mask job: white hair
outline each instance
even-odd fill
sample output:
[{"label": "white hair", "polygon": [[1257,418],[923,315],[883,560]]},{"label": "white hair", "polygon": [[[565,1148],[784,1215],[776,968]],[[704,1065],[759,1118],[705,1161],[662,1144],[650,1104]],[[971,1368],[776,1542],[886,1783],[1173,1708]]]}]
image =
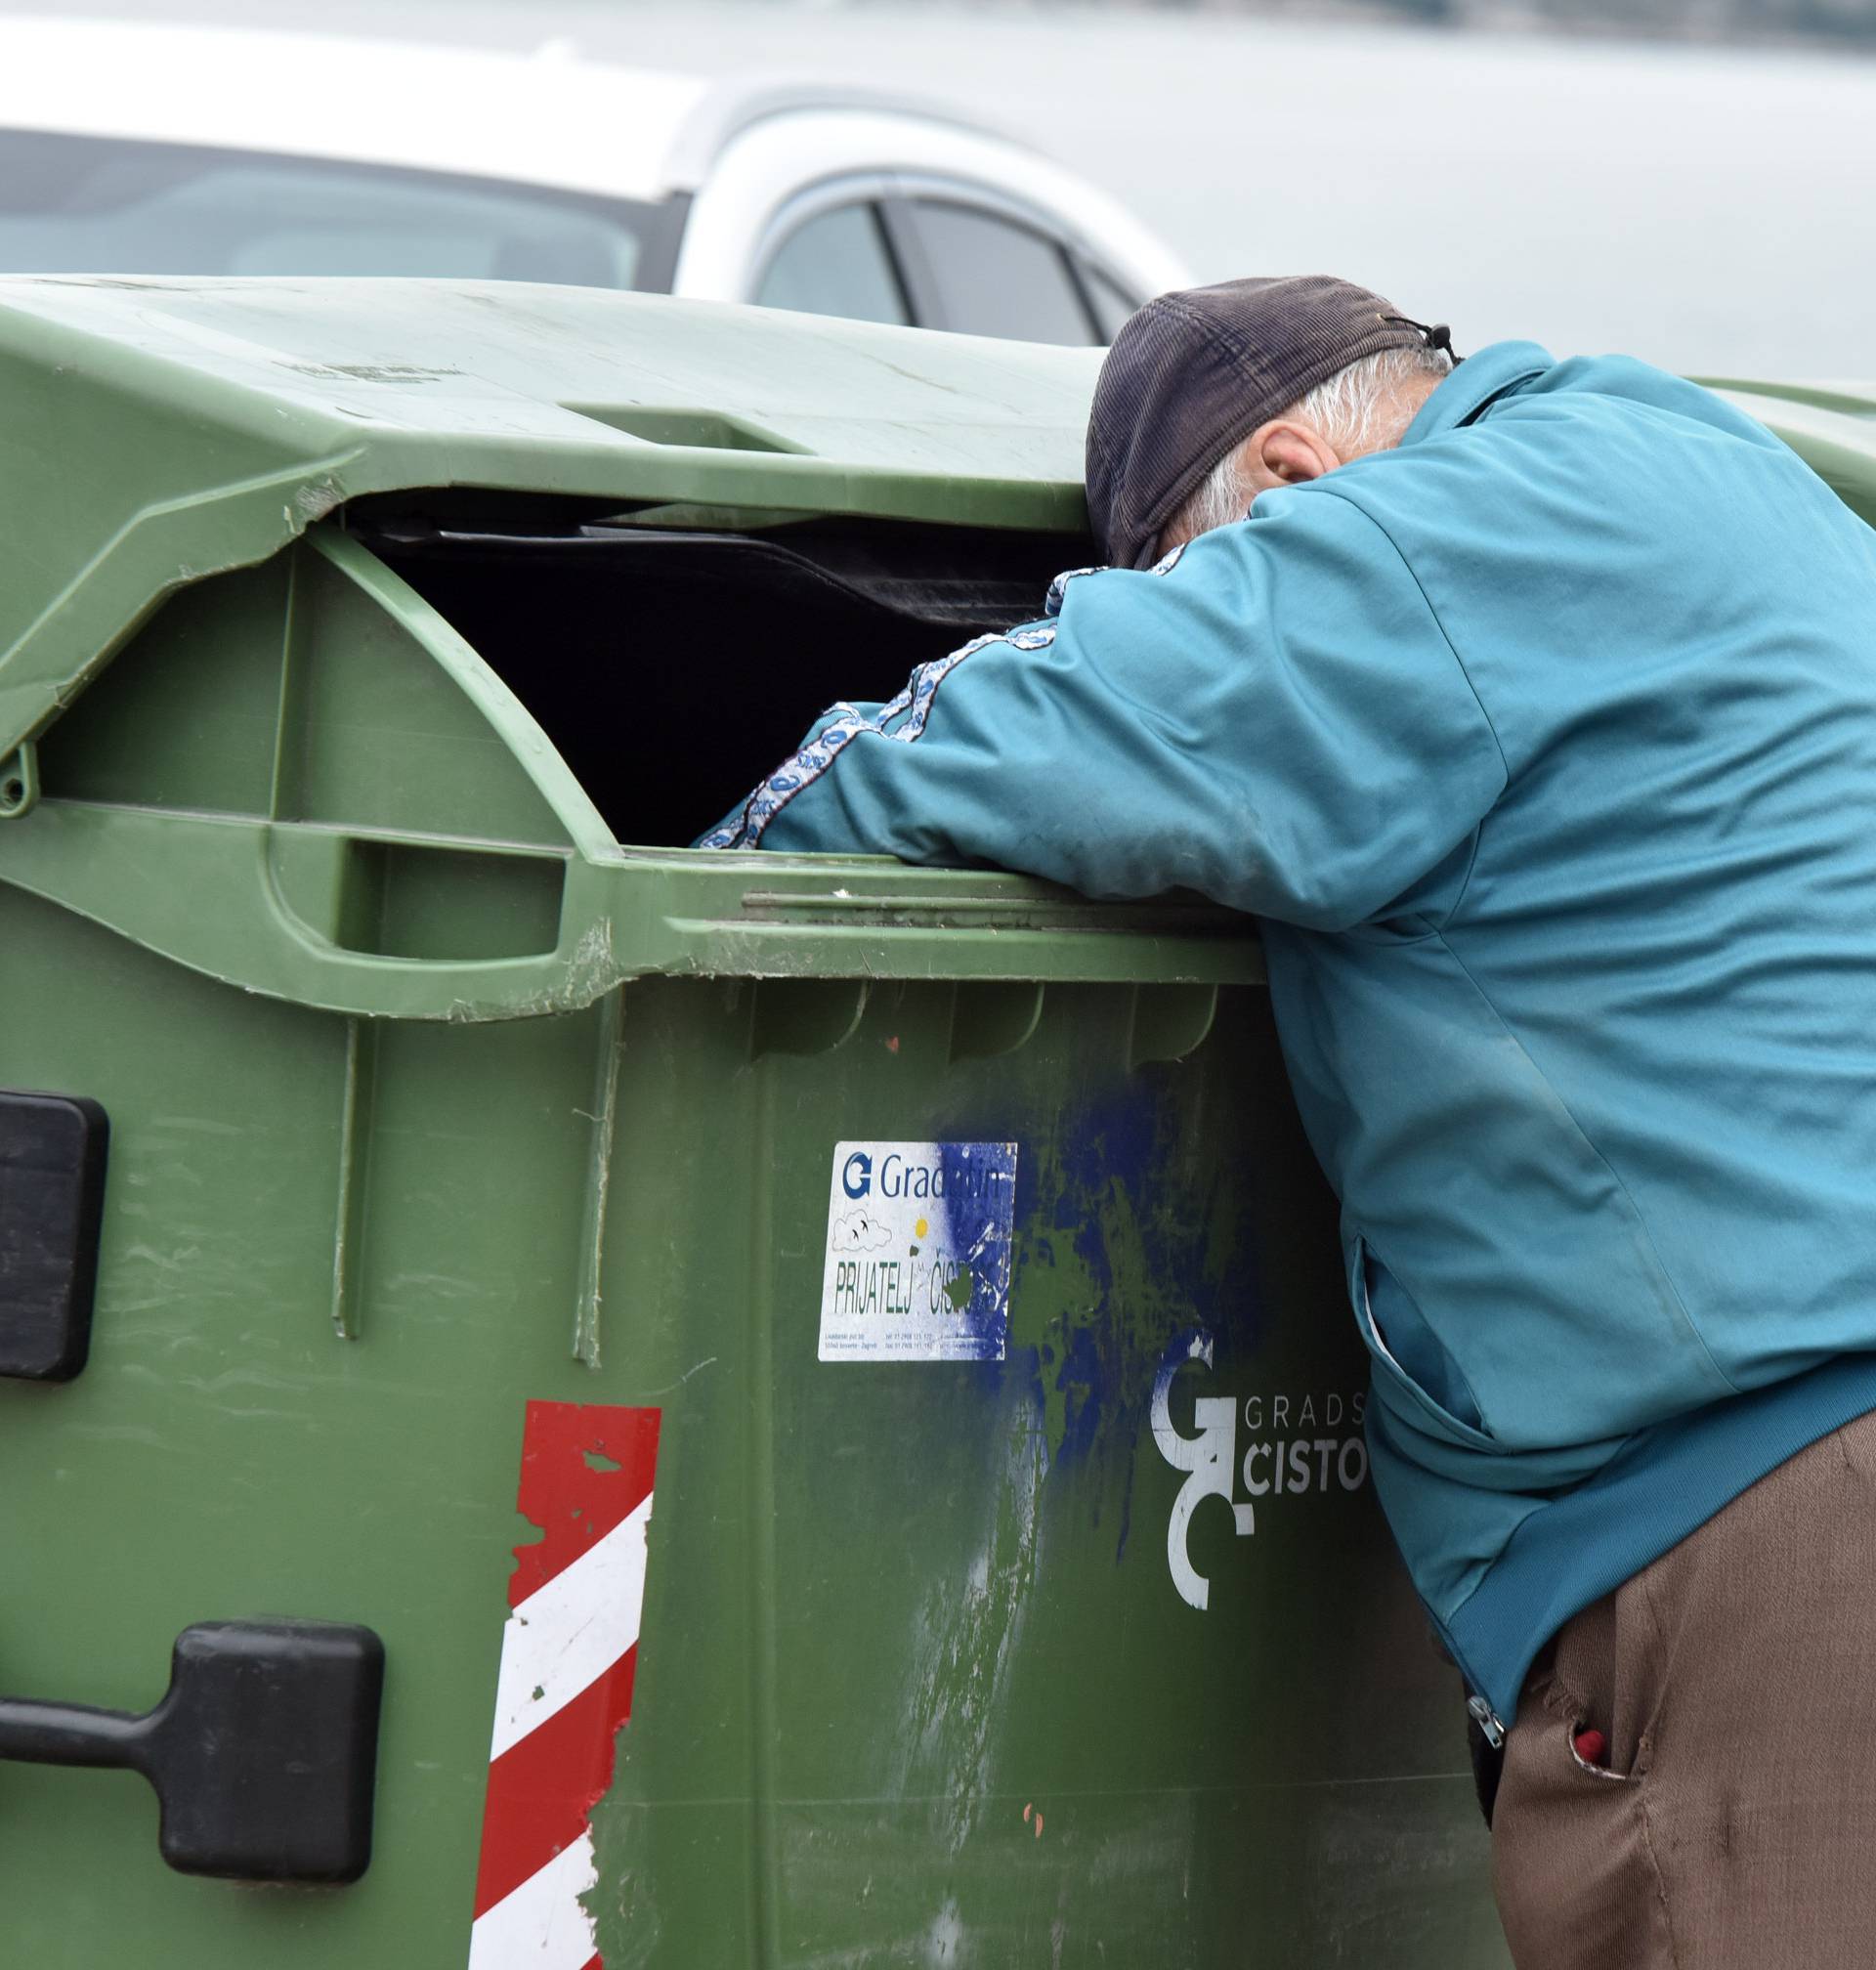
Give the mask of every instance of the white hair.
[{"label": "white hair", "polygon": [[[1411,417],[1397,400],[1400,389],[1420,375],[1443,376],[1453,365],[1447,353],[1425,348],[1391,348],[1350,364],[1318,384],[1281,414],[1312,425],[1345,461],[1395,444]],[[1220,458],[1164,528],[1159,540],[1162,550],[1244,518],[1249,504],[1239,467],[1239,447],[1235,446]]]}]

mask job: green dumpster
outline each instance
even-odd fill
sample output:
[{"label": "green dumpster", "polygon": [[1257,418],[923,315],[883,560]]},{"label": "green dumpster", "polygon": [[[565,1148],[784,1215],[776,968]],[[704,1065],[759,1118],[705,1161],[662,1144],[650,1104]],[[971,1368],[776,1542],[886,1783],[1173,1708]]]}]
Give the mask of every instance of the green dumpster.
[{"label": "green dumpster", "polygon": [[1189,897],[1111,907],[1001,874],[686,851],[829,699],[890,693],[912,663],[1035,612],[1050,575],[1087,558],[1077,478],[1093,356],[592,291],[408,283],[9,279],[0,289],[0,1853],[7,1960],[47,1970],[349,1966],[1172,1966],[1503,1963],[1454,1676],[1429,1644],[1368,1485],[1362,1356],[1345,1310],[1334,1212],[1291,1110],[1249,924]]}]

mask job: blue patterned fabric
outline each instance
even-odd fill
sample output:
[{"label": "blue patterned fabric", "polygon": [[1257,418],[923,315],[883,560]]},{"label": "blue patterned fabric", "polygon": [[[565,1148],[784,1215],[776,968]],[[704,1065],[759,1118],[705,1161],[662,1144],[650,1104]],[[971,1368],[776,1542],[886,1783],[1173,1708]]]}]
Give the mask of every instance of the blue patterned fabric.
[{"label": "blue patterned fabric", "polygon": [[[946,657],[917,667],[903,690],[891,700],[868,709],[842,700],[821,714],[827,722],[793,754],[759,784],[738,810],[693,844],[702,849],[745,849],[758,847],[772,820],[791,799],[827,772],[849,743],[864,732],[909,745],[921,737],[938,688],[967,658],[996,643],[1026,652],[1048,648],[1056,633],[1051,620],[1043,620],[998,634],[979,635]],[[1045,619],[1058,617],[1071,581],[1104,571],[1090,567],[1067,571],[1053,578],[1045,600]],[[1178,546],[1163,557],[1151,572],[1164,575],[1176,566],[1185,549]]]},{"label": "blue patterned fabric", "polygon": [[1053,625],[1039,622],[1002,633],[977,637],[944,658],[918,666],[898,696],[869,711],[843,700],[822,715],[829,721],[799,749],[756,787],[739,811],[693,845],[707,849],[756,848],[775,816],[797,794],[827,772],[849,743],[864,731],[910,746],[922,735],[938,687],[965,661],[994,642],[1019,650],[1045,649],[1055,638]]}]

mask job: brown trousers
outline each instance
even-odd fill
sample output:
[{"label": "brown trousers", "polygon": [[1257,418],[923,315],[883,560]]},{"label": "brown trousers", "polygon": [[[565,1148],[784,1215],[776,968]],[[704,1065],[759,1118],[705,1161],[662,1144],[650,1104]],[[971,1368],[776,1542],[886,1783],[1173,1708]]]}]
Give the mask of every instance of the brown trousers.
[{"label": "brown trousers", "polygon": [[[1533,1669],[1509,1734],[1493,1830],[1495,1892],[1517,1970],[1809,1970],[1876,1964],[1876,1414],[1825,1436],[1749,1488],[1714,1519],[1608,1597],[1567,1622]],[[1608,1749],[1594,1769],[1578,1755],[1574,1739],[1587,1727],[1603,1732]]]}]

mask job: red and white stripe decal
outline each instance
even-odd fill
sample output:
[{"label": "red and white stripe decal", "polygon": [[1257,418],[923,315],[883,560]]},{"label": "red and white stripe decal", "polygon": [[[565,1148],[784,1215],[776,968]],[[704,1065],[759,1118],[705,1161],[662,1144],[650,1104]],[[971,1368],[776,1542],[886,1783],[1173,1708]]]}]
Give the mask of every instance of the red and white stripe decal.
[{"label": "red and white stripe decal", "polygon": [[578,1898],[597,1883],[588,1815],[613,1780],[616,1734],[630,1716],[661,1412],[657,1409],[533,1401],[527,1408],[518,1507],[545,1536],[517,1550],[504,1633],[469,1963],[475,1970],[604,1970],[591,1919]]}]

